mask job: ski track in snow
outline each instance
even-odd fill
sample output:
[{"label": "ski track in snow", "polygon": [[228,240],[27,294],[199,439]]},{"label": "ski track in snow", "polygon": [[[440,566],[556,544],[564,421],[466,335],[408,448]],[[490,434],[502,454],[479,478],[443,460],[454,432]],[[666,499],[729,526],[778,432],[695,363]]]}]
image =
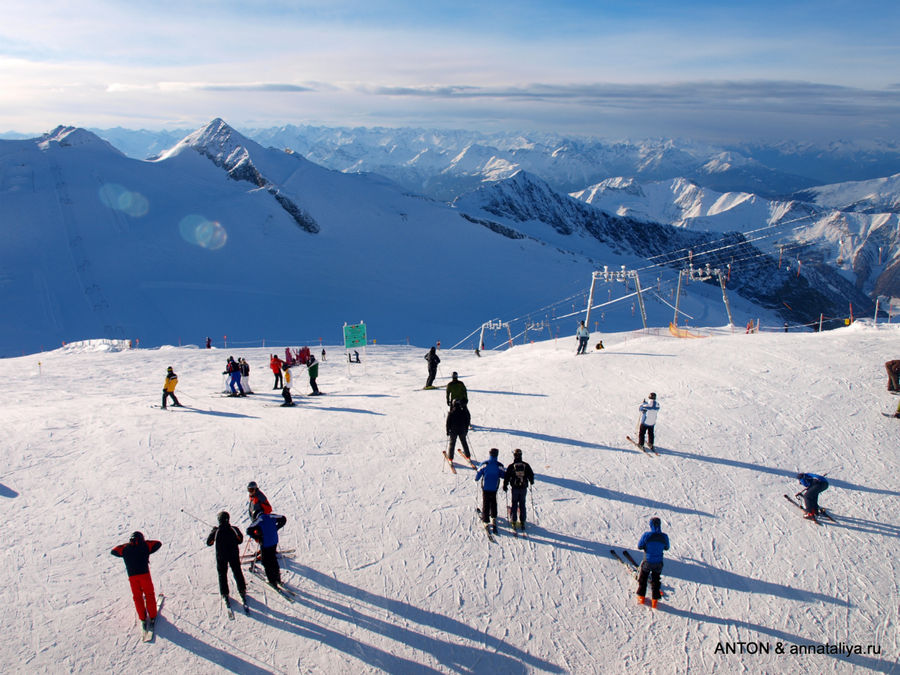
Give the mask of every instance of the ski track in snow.
[{"label": "ski track in snow", "polygon": [[[251,362],[257,394],[240,399],[219,397],[224,351],[180,348],[104,353],[65,350],[5,360],[10,379],[0,496],[14,540],[4,550],[0,661],[30,672],[207,672],[626,673],[900,672],[900,565],[893,553],[900,538],[897,424],[879,413],[898,401],[884,393],[883,361],[895,356],[899,327],[860,325],[821,334],[722,335],[698,341],[627,334],[603,335],[605,350],[575,357],[569,339],[520,346],[504,353],[443,352],[438,386],[453,369],[468,386],[474,429],[467,438],[480,461],[496,446],[505,465],[518,446],[537,475],[529,496],[527,537],[514,537],[507,521],[507,493],[498,492],[499,532],[491,544],[475,514],[481,495],[472,469],[458,460],[454,476],[443,458],[446,406],[443,391],[422,391],[424,348],[367,347],[364,367],[333,361],[320,364],[321,397],[305,397],[306,382],[296,377],[294,409],[277,408],[281,394],[266,387],[268,349],[234,350]],[[227,509],[242,530],[248,523],[245,485],[255,479],[286,522],[281,547],[297,549],[282,564],[282,576],[298,596],[291,604],[247,571],[251,613],[229,621],[218,596],[213,552],[204,542],[217,511]],[[150,560],[156,591],[167,595],[154,644],[142,645],[122,561],[108,554],[136,528],[164,545]],[[658,611],[636,605],[634,579],[608,552],[631,550],[655,514],[673,541],[662,576],[665,596]],[[798,492],[797,471],[827,472],[832,485],[820,499],[839,522],[808,523],[781,495]],[[638,404],[651,390],[659,393],[658,456],[640,453],[624,437],[635,432]],[[815,643],[878,644],[883,654],[854,656],[774,654],[776,642],[788,646]],[[179,374],[178,398],[191,408],[166,412],[154,408],[168,364]],[[771,654],[716,654],[717,643],[768,642]]]}]

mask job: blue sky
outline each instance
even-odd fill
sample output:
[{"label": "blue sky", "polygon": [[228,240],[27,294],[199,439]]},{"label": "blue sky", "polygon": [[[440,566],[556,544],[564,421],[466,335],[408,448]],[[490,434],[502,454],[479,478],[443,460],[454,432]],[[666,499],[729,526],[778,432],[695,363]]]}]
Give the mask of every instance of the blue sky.
[{"label": "blue sky", "polygon": [[641,0],[615,2],[458,1],[394,2],[271,0],[154,2],[30,0],[5,0],[0,28],[0,131],[42,132],[62,123],[88,127],[195,128],[218,116],[237,127],[308,123],[335,126],[429,126],[488,130],[511,129],[619,137],[679,136],[713,140],[897,138],[900,120],[900,3],[826,0],[803,2],[664,2]]}]

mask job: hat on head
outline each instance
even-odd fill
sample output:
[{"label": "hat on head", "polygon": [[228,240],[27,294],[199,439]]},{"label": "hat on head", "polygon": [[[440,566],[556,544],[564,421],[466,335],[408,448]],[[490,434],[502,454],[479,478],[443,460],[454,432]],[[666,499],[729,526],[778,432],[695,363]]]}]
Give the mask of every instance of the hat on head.
[{"label": "hat on head", "polygon": [[144,535],[140,531],[136,531],[132,533],[132,534],[129,540],[131,544],[140,544],[145,542]]},{"label": "hat on head", "polygon": [[168,372],[172,372],[173,371],[173,367],[171,366],[170,365],[167,369]]},{"label": "hat on head", "polygon": [[655,400],[656,398],[656,394],[655,392],[651,392],[649,395],[649,398]]},{"label": "hat on head", "polygon": [[253,490],[258,489],[258,484],[254,481],[252,481],[248,483],[247,488],[248,490],[255,489]]},{"label": "hat on head", "polygon": [[522,452],[520,448],[519,450],[518,448],[513,451],[514,457],[520,457],[522,456]]},{"label": "hat on head", "polygon": [[491,448],[490,451],[489,455],[495,457],[499,455],[499,449],[495,448]]},{"label": "hat on head", "polygon": [[217,518],[220,525],[224,525],[230,522],[230,514],[226,511],[222,511],[218,513]]}]

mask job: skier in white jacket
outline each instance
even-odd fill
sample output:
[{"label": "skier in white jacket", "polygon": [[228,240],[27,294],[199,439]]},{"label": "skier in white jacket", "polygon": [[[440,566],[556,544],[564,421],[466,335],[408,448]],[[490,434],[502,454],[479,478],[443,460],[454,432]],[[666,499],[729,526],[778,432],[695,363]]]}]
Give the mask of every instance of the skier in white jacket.
[{"label": "skier in white jacket", "polygon": [[643,449],[646,435],[649,450],[654,450],[654,428],[659,409],[659,404],[656,398],[656,393],[652,392],[649,395],[649,402],[645,399],[639,407],[641,414],[641,418],[639,432],[638,445]]}]

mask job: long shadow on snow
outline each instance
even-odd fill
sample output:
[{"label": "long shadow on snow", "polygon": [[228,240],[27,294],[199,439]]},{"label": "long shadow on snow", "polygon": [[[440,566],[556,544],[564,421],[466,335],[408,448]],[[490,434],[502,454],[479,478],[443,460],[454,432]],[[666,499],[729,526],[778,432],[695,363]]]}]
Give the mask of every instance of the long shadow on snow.
[{"label": "long shadow on snow", "polygon": [[[694,621],[701,625],[717,624],[728,628],[733,627],[754,631],[772,637],[779,641],[800,646],[822,644],[815,640],[808,640],[784,631],[739,619],[716,617],[673,607],[667,604],[663,604],[656,610]],[[838,654],[827,654],[841,663],[848,662],[877,672],[888,673],[897,673],[897,663],[862,655],[855,655],[848,657]]]},{"label": "long shadow on snow", "polygon": [[245,414],[211,410],[204,410],[192,407],[184,406],[184,411],[187,413],[193,413],[218,417],[235,418],[258,419],[258,416]]},{"label": "long shadow on snow", "polygon": [[857,531],[867,535],[877,535],[900,538],[900,526],[857,518],[844,515],[833,514],[837,519],[836,523],[824,520],[828,527],[835,527],[844,528]]},{"label": "long shadow on snow", "polygon": [[[429,653],[444,666],[458,672],[467,673],[478,672],[519,672],[525,667],[555,673],[565,672],[562,668],[539,657],[534,656],[510,643],[472,627],[453,618],[420,608],[401,600],[390,599],[340,581],[307,566],[291,561],[285,561],[286,568],[329,591],[385,611],[400,618],[403,623],[410,622],[435,629],[446,635],[468,640],[472,645],[463,646],[453,641],[436,639],[421,632],[396,623],[390,623],[345,604],[303,590],[299,591],[298,601],[314,610],[344,621],[354,626],[361,626],[418,650]],[[354,643],[352,654],[359,656],[358,643],[340,635],[340,641]],[[388,672],[411,672],[406,668],[389,668]]]},{"label": "long shadow on snow", "polygon": [[713,514],[694,509],[672,505],[659,501],[608,489],[578,480],[557,477],[544,474],[536,474],[536,481],[547,483],[565,488],[581,494],[585,494],[609,500],[619,501],[636,505],[645,508],[655,510],[667,510],[682,514],[714,517]]},{"label": "long shadow on snow", "polygon": [[10,498],[14,498],[20,495],[17,492],[0,483],[0,497]]},{"label": "long shadow on snow", "polygon": [[[786,477],[796,484],[796,471],[756,464],[733,459],[674,450],[667,450],[665,454],[672,456],[718,464]],[[828,481],[831,487],[893,496],[900,496],[900,492],[850,483],[827,475]],[[823,493],[826,498],[827,493]]]},{"label": "long shadow on snow", "polygon": [[594,443],[575,439],[571,439],[534,432],[529,432],[520,430],[490,427],[476,426],[477,431],[501,433],[533,439],[541,441],[573,446],[633,454],[631,450]]},{"label": "long shadow on snow", "polygon": [[[793,600],[809,602],[814,600],[843,605],[848,604],[838,599],[821,593],[805,591],[780,584],[755,579],[717,568],[698,560],[687,562],[670,558],[665,561],[663,572],[663,580],[670,578],[720,588],[726,588],[744,592],[766,594]],[[584,553],[608,559],[618,565],[609,553],[609,549],[621,546],[588,540],[548,530],[533,524],[528,537],[530,541],[540,544],[549,545],[579,553]]]},{"label": "long shadow on snow", "polygon": [[317,407],[314,409],[318,411],[323,411],[344,412],[366,414],[380,416],[384,416],[384,413],[376,412],[369,410],[352,408],[334,407]]},{"label": "long shadow on snow", "polygon": [[[232,652],[222,650],[181,630],[173,623],[163,618],[157,628],[156,638],[166,640],[177,646],[226,670],[241,675],[271,675],[271,666],[264,668],[258,666],[237,656]],[[175,616],[179,623],[187,624],[200,631],[205,632],[202,628],[179,616]],[[232,645],[227,646],[234,651],[241,651],[239,647]],[[215,638],[221,640],[218,634]]]},{"label": "long shadow on snow", "polygon": [[520,392],[502,391],[492,390],[483,390],[469,389],[466,391],[470,392],[488,394],[507,395],[518,396],[541,397],[547,397],[547,394]]}]

